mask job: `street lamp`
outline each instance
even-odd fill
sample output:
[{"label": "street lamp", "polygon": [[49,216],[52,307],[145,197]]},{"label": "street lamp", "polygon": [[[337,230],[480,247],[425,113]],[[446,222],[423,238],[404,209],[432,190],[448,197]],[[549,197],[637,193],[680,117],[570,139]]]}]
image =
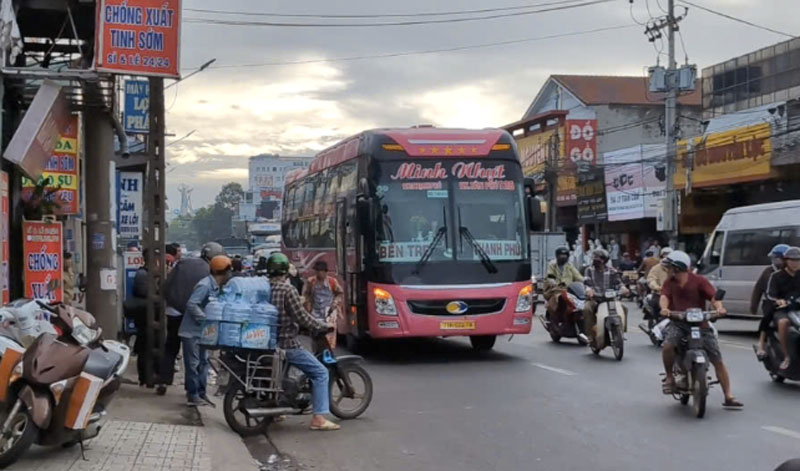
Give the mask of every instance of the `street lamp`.
[{"label": "street lamp", "polygon": [[212,59],[201,65],[199,68],[183,77],[168,85],[164,87],[165,90],[173,86],[182,81],[183,81],[196,74],[203,71],[216,61],[216,58],[212,58]]}]

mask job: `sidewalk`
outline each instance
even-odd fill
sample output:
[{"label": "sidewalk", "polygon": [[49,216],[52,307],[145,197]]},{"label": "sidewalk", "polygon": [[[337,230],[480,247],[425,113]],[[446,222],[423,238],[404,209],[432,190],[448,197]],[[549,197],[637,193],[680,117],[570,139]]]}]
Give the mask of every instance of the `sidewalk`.
[{"label": "sidewalk", "polygon": [[[216,398],[217,408],[204,407],[199,409],[186,407],[182,384],[183,375],[179,372],[175,378],[177,386],[170,387],[165,396],[157,396],[153,389],[145,389],[133,384],[123,384],[112,402],[107,422],[98,437],[86,443],[85,462],[78,446],[69,449],[33,447],[21,460],[10,468],[16,471],[148,471],[171,470],[175,471],[258,470],[258,465],[239,436],[228,428],[222,412],[222,398]],[[127,378],[136,378],[134,357]],[[217,386],[210,386],[212,392]]]}]

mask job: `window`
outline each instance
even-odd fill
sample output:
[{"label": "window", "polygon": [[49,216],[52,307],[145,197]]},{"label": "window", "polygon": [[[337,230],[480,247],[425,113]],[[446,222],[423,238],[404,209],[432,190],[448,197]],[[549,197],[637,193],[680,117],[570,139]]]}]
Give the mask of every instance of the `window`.
[{"label": "window", "polygon": [[707,274],[718,268],[721,262],[721,257],[723,248],[724,232],[716,232],[706,249],[701,264],[698,268],[701,274]]},{"label": "window", "polygon": [[757,266],[769,264],[768,252],[777,244],[784,243],[791,245],[800,243],[800,231],[796,228],[768,228],[764,229],[737,231],[731,231],[728,236],[725,248],[724,261],[725,265],[734,266]]},{"label": "window", "polygon": [[318,215],[325,212],[326,199],[330,180],[328,171],[321,172],[317,179],[316,183],[314,205],[314,214]]}]

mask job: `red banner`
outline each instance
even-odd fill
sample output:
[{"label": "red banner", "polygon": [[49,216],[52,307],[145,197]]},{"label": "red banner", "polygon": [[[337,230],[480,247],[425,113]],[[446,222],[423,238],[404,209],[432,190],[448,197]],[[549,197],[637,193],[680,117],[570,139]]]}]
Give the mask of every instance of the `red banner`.
[{"label": "red banner", "polygon": [[[48,192],[47,199],[55,201],[59,207],[53,212],[58,215],[73,215],[79,213],[78,137],[78,116],[72,116],[66,128],[62,132],[51,157],[48,161],[40,181],[47,181],[46,190]],[[23,200],[28,201],[33,195],[35,184],[33,180],[23,177],[23,187],[21,193]]]},{"label": "red banner", "polygon": [[97,4],[96,63],[97,69],[103,71],[153,76],[179,77],[180,29],[181,0],[99,0]]},{"label": "red banner", "polygon": [[24,292],[25,298],[45,299],[51,302],[61,302],[63,298],[62,250],[62,227],[61,222],[23,221],[23,230]]},{"label": "red banner", "polygon": [[597,147],[597,120],[566,120],[566,126],[567,130],[566,135],[566,151],[567,159],[566,164],[573,167],[580,163],[593,164],[596,162]]},{"label": "red banner", "polygon": [[10,291],[9,286],[10,280],[9,257],[10,259],[9,238],[9,177],[7,172],[0,172],[0,280],[0,301],[4,305],[10,302]]}]

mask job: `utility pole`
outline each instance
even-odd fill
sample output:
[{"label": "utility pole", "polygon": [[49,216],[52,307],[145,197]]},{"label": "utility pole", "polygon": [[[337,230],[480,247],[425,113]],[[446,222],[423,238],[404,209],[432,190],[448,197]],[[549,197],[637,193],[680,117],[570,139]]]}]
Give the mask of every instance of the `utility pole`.
[{"label": "utility pole", "polygon": [[674,181],[676,170],[676,138],[675,134],[677,97],[678,92],[677,65],[675,58],[675,32],[677,28],[677,22],[674,12],[674,0],[668,0],[667,24],[668,48],[668,67],[666,75],[666,82],[667,90],[666,95],[665,118],[666,152],[666,170],[667,178],[664,205],[664,230],[669,234],[671,239],[677,239],[678,231],[678,214],[677,195],[675,190]]}]

